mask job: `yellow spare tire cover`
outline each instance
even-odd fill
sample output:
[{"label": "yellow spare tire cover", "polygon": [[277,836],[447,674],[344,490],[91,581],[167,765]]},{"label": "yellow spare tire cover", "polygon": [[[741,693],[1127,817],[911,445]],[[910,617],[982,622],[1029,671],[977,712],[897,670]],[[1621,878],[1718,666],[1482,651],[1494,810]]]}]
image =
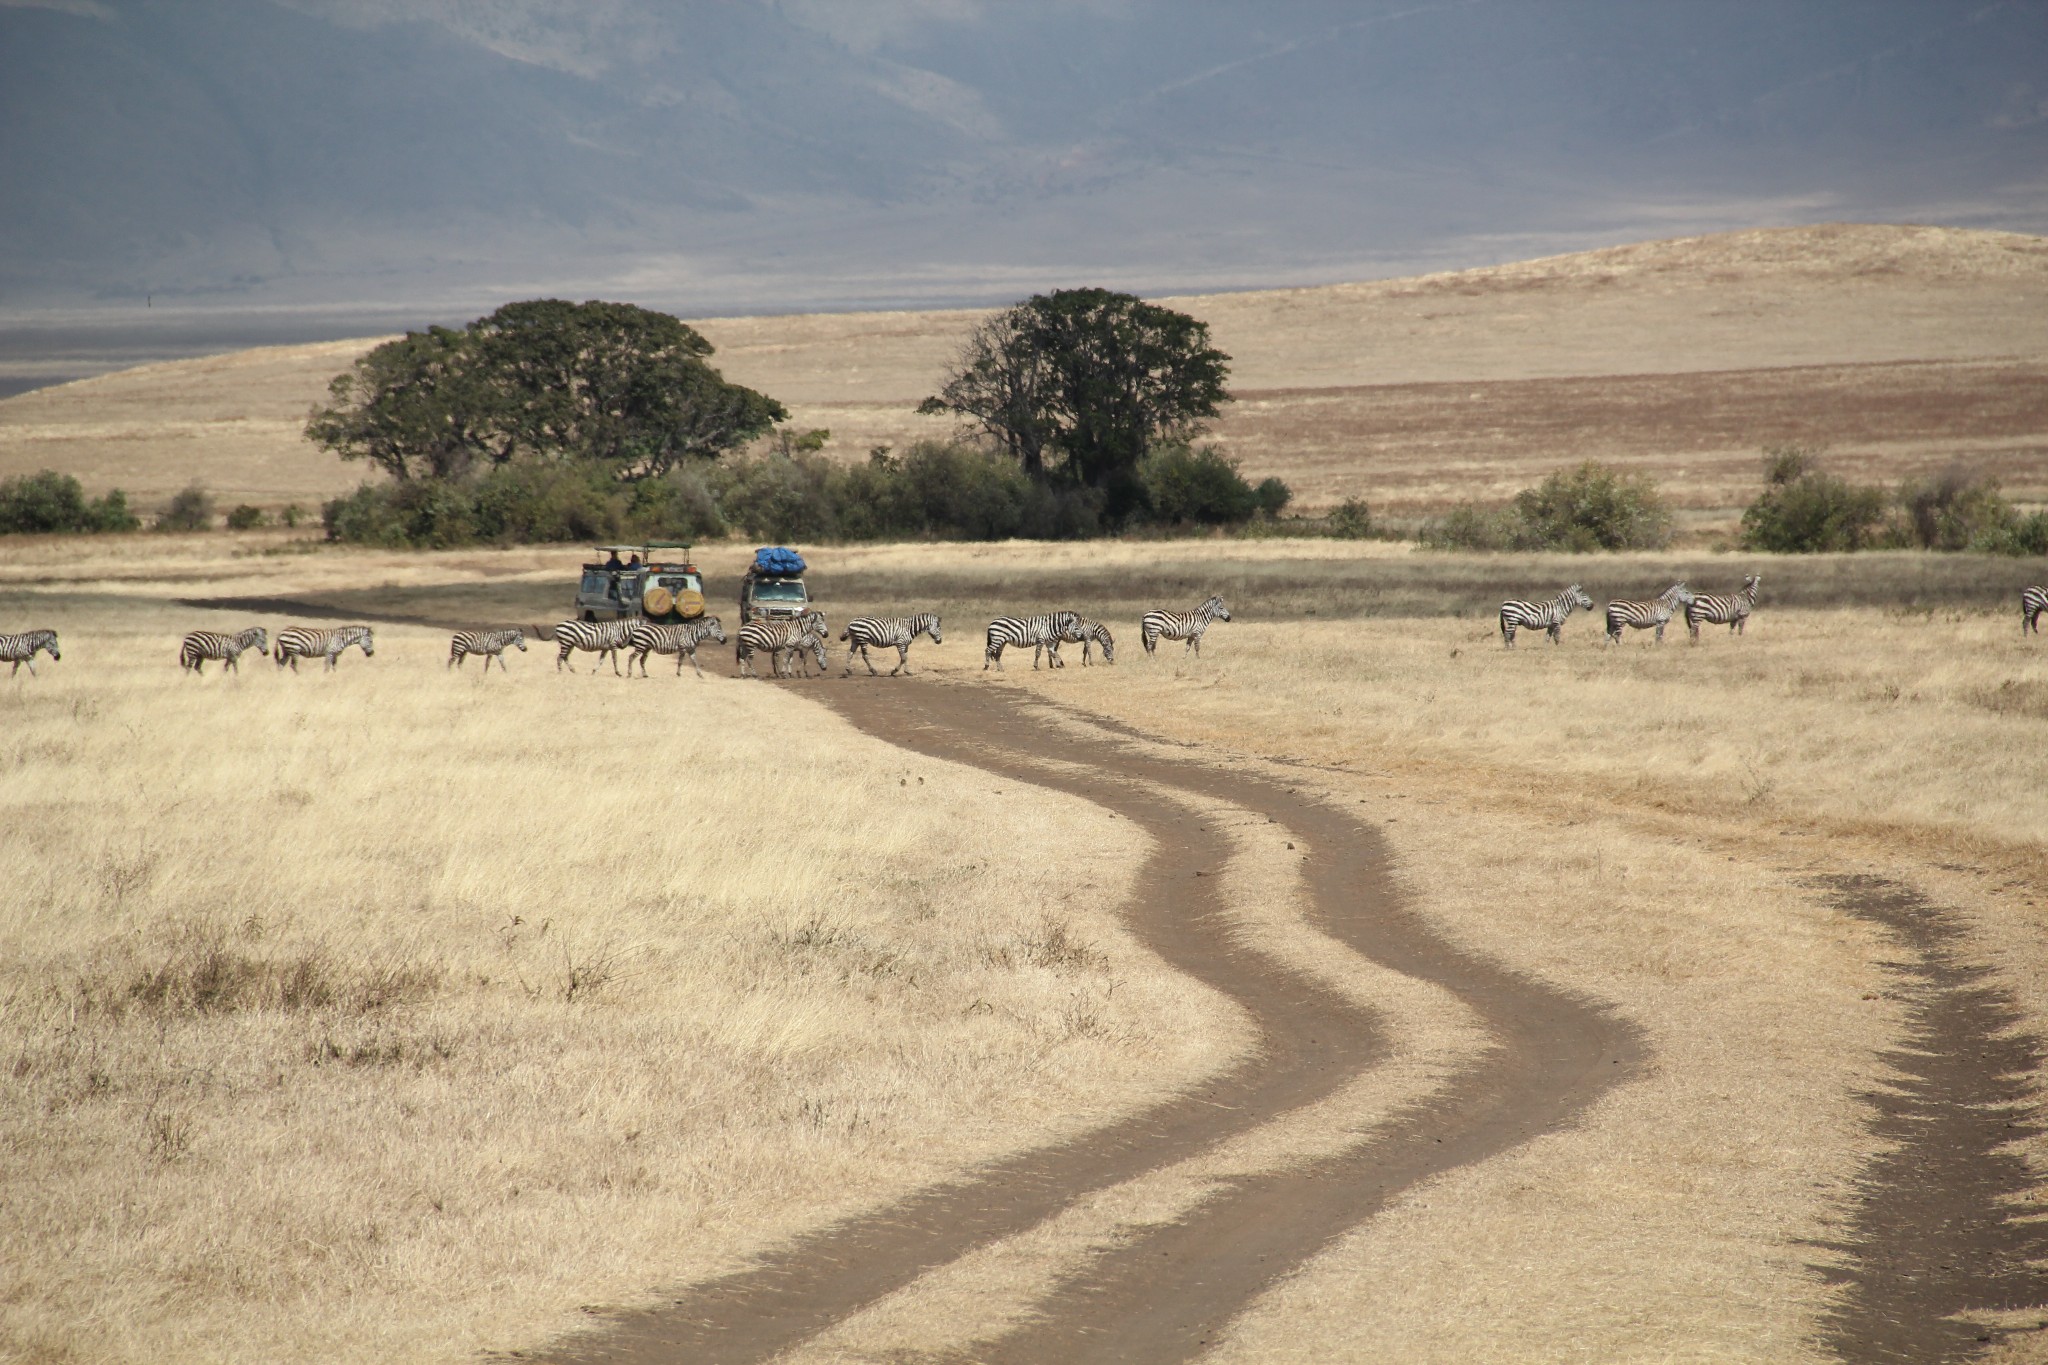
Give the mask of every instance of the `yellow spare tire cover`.
[{"label": "yellow spare tire cover", "polygon": [[686,588],[674,595],[674,607],[684,619],[694,619],[703,615],[707,605],[702,594],[695,590]]},{"label": "yellow spare tire cover", "polygon": [[667,587],[657,585],[649,589],[644,596],[643,603],[644,610],[648,615],[657,616],[665,614],[675,605],[675,596]]}]

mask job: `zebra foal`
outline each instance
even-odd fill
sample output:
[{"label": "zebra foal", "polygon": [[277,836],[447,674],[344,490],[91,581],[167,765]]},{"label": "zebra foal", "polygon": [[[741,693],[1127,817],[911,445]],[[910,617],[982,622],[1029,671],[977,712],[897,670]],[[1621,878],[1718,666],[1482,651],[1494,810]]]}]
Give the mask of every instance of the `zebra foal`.
[{"label": "zebra foal", "polygon": [[1696,598],[1683,583],[1677,583],[1653,601],[1621,600],[1609,602],[1606,611],[1607,645],[1619,644],[1624,627],[1635,629],[1655,628],[1655,643],[1661,644],[1665,626],[1678,607],[1690,605]]},{"label": "zebra foal", "polygon": [[1084,621],[1080,629],[1080,641],[1082,645],[1082,658],[1084,666],[1091,665],[1090,652],[1092,647],[1099,646],[1106,664],[1114,664],[1114,639],[1108,627],[1104,623]]},{"label": "zebra foal", "polygon": [[2038,620],[2044,611],[2048,611],[2048,587],[2034,586],[2023,590],[2021,597],[2023,621],[2023,636],[2028,633],[2039,634]]},{"label": "zebra foal", "polygon": [[874,647],[896,647],[899,652],[899,663],[888,676],[906,672],[909,647],[920,633],[928,634],[934,645],[942,644],[940,616],[932,613],[918,613],[904,618],[854,617],[838,639],[849,646],[845,671],[850,677],[855,654],[865,663],[872,677],[878,675],[867,652]]},{"label": "zebra foal", "polygon": [[1049,668],[1064,667],[1058,652],[1060,642],[1080,640],[1081,623],[1078,613],[1063,611],[1029,618],[999,617],[989,623],[986,633],[984,672],[992,665],[1003,672],[1002,655],[1006,648],[1030,645],[1034,648],[1033,669],[1038,669],[1041,653],[1047,658]]},{"label": "zebra foal", "polygon": [[448,665],[457,668],[472,654],[482,656],[485,674],[494,658],[502,671],[507,671],[503,655],[505,648],[514,647],[524,653],[527,648],[524,629],[519,627],[459,631],[452,635]]},{"label": "zebra foal", "polygon": [[1141,620],[1141,642],[1148,655],[1153,654],[1160,639],[1185,640],[1184,655],[1190,650],[1199,657],[1202,636],[1213,620],[1231,621],[1231,617],[1220,595],[1213,595],[1191,612],[1148,611]]},{"label": "zebra foal", "polygon": [[647,676],[647,662],[650,652],[677,656],[676,672],[679,677],[686,656],[698,676],[702,677],[702,669],[697,657],[698,644],[707,638],[720,644],[728,641],[718,616],[706,616],[693,621],[672,624],[644,621],[634,621],[627,632],[626,648],[636,652],[627,661],[626,674],[631,677],[634,663],[639,662],[642,677]]},{"label": "zebra foal", "polygon": [[1729,624],[1732,633],[1744,635],[1747,619],[1754,607],[1760,583],[1760,575],[1746,575],[1741,589],[1730,595],[1699,595],[1686,606],[1685,617],[1692,643],[1698,642],[1700,623]]},{"label": "zebra foal", "polygon": [[289,626],[278,633],[273,650],[274,661],[281,670],[288,662],[296,674],[300,658],[324,657],[326,671],[334,671],[340,654],[352,646],[360,647],[366,659],[374,655],[374,635],[371,626],[352,625],[325,630]]},{"label": "zebra foal", "polygon": [[[599,665],[609,656],[614,667],[615,676],[619,676],[617,653],[625,647],[627,631],[632,623],[623,619],[600,622],[573,620],[560,622],[554,627],[552,637],[560,645],[557,663],[558,672],[567,666],[572,651],[595,652],[598,656]],[[594,663],[593,674],[599,670]]]},{"label": "zebra foal", "polygon": [[226,670],[238,671],[239,655],[252,648],[261,656],[268,652],[268,638],[265,628],[252,627],[232,635],[204,630],[189,632],[181,643],[179,657],[180,667],[202,675],[204,661],[219,660]]},{"label": "zebra foal", "polygon": [[1511,599],[1502,603],[1499,614],[1499,624],[1505,647],[1514,648],[1517,629],[1544,629],[1553,645],[1560,643],[1562,624],[1574,610],[1592,610],[1593,602],[1578,584],[1572,584],[1548,601],[1540,603]]},{"label": "zebra foal", "polygon": [[47,653],[53,661],[61,661],[56,630],[36,629],[16,634],[0,634],[0,662],[11,663],[10,678],[17,676],[21,666],[25,663],[28,667],[32,677],[36,676],[35,657],[39,651]]},{"label": "zebra foal", "polygon": [[778,678],[795,669],[794,655],[799,659],[806,651],[814,658],[821,673],[825,671],[825,642],[828,637],[822,614],[813,612],[797,618],[753,621],[742,625],[735,638],[735,657],[741,676],[760,677],[753,664],[754,654],[768,653],[772,671]]}]

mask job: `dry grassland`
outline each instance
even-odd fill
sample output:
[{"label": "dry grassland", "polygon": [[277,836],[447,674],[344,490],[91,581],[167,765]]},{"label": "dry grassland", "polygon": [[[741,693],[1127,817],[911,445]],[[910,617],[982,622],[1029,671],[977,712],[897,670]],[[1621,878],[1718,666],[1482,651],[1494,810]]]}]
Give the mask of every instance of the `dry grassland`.
[{"label": "dry grassland", "polygon": [[576,1327],[579,1305],[631,1302],[984,1158],[1101,1121],[1222,1063],[1244,1044],[1228,1011],[1134,947],[1114,917],[1141,849],[1128,828],[1084,803],[907,755],[867,739],[785,688],[557,675],[545,645],[513,660],[510,676],[446,673],[446,633],[380,627],[375,658],[296,678],[250,657],[241,677],[180,678],[173,660],[183,628],[243,623],[115,593],[84,608],[5,588],[4,617],[55,621],[65,658],[0,690],[0,887],[0,1267],[0,1358],[43,1360],[444,1360],[533,1345]]},{"label": "dry grassland", "polygon": [[[4,1112],[5,1218],[6,1339],[23,1355],[434,1358],[548,1339],[586,1302],[627,1302],[843,1211],[1158,1095],[1245,1046],[1229,1011],[1160,971],[1113,924],[1135,855],[1131,832],[1085,805],[879,747],[785,688],[559,677],[539,650],[489,682],[443,674],[445,635],[395,627],[332,678],[175,679],[176,596],[311,596],[428,616],[456,602],[508,619],[554,619],[576,552],[562,548],[431,556],[290,550],[285,538],[161,537],[84,613],[43,608],[77,562],[78,542],[14,542],[0,571],[0,605],[65,629],[66,659],[6,691],[7,846],[0,1021],[18,1081]],[[1848,869],[1904,878],[1966,917],[1972,952],[2048,1033],[2048,654],[2020,637],[1998,560],[1924,555],[1760,562],[1766,594],[1747,635],[1602,650],[1597,619],[1573,617],[1563,645],[1501,650],[1489,613],[1501,581],[1659,584],[1696,567],[1677,557],[1448,557],[1371,542],[861,547],[817,557],[832,612],[943,605],[950,643],[913,651],[918,669],[1041,695],[1321,791],[1382,829],[1412,905],[1461,944],[1610,1006],[1646,1032],[1651,1069],[1566,1129],[1427,1184],[1317,1257],[1237,1323],[1216,1360],[1821,1360],[1828,1260],[1873,1143],[1866,1104],[1905,1017],[1883,932],[1836,909],[1813,876]],[[843,1323],[794,1358],[877,1361],[991,1338],[1094,1249],[1191,1210],[1231,1175],[1304,1160],[1369,1135],[1487,1044],[1457,1001],[1368,963],[1303,923],[1299,857],[1256,812],[1194,801],[1230,855],[1223,881],[1245,941],[1385,1011],[1394,1055],[1331,1099],[1191,1160],[1086,1198],[1038,1229],[962,1258]],[[978,624],[1024,605],[1078,607],[1118,630],[1117,666],[982,675]],[[1139,650],[1137,610],[1196,601],[1208,582],[1234,594],[1201,659]],[[723,545],[701,556],[719,598],[747,551]],[[1030,852],[1049,845],[1080,852],[1049,876]],[[1825,607],[1892,597],[1958,605]]]},{"label": "dry grassland", "polygon": [[[1422,515],[1458,498],[1506,496],[1555,467],[1592,456],[1632,465],[1665,480],[1680,505],[1717,526],[1755,493],[1759,447],[1787,439],[1833,445],[1845,471],[1887,482],[1961,458],[2001,477],[2024,500],[2048,500],[2048,420],[2039,399],[2048,358],[2048,244],[2038,237],[1953,229],[1835,225],[1671,240],[1413,279],[1163,299],[1209,322],[1217,345],[1231,355],[1237,394],[1215,434],[1253,477],[1283,476],[1311,510],[1353,495],[1397,516]],[[355,486],[363,472],[310,450],[297,433],[330,378],[376,338],[165,363],[0,401],[0,478],[48,466],[76,474],[95,492],[118,483],[149,509],[195,478],[229,501],[309,504]],[[943,311],[710,319],[699,323],[727,376],[784,400],[797,427],[831,429],[830,453],[851,459],[951,429],[912,410],[937,387],[978,313]]]},{"label": "dry grassland", "polygon": [[[1746,639],[1601,651],[1577,619],[1564,647],[1502,651],[1490,630],[1462,620],[1216,625],[1201,662],[1171,656],[1009,681],[1179,741],[1313,765],[1284,771],[1377,811],[1417,904],[1463,943],[1615,1006],[1647,1030],[1654,1074],[1600,1104],[1580,1126],[1435,1182],[1325,1254],[1240,1321],[1218,1360],[1819,1359],[1818,1316],[1830,1299],[1815,1243],[1837,1236],[1858,1163],[1873,1151],[1860,1094],[1878,1081],[1901,1019],[1882,934],[1830,907],[1811,876],[1843,868],[1904,877],[1969,915],[1974,949],[2044,1029],[2043,887],[2048,877],[2048,662],[2007,616],[1784,611],[1760,614]],[[2038,1168],[2048,1153],[2037,1137],[2026,1148]]]}]

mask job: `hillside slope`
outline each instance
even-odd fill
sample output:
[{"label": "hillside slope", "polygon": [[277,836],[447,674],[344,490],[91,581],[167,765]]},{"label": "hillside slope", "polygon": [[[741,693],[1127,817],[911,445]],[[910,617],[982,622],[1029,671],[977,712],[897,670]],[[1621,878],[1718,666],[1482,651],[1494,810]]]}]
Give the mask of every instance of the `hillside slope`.
[{"label": "hillside slope", "polygon": [[[1563,460],[1594,456],[1653,467],[1683,505],[1704,510],[1738,505],[1754,486],[1756,449],[1783,439],[1830,445],[1856,473],[1887,479],[1962,457],[1993,471],[2024,498],[2048,495],[2048,238],[1925,227],[1831,225],[1677,239],[1401,280],[1165,299],[1206,320],[1233,362],[1234,404],[1216,434],[1252,474],[1286,477],[1309,506],[1357,495],[1394,512],[1425,511],[1454,498],[1504,496]],[[376,339],[263,349],[123,371],[0,401],[0,478],[48,466],[75,474],[94,490],[120,485],[147,506],[195,479],[227,498],[275,505],[335,495],[363,474],[305,445],[298,429],[330,378]],[[950,429],[911,410],[934,389],[977,313],[957,310],[703,319],[725,374],[785,400],[798,426],[830,428],[833,452],[849,457]]]}]

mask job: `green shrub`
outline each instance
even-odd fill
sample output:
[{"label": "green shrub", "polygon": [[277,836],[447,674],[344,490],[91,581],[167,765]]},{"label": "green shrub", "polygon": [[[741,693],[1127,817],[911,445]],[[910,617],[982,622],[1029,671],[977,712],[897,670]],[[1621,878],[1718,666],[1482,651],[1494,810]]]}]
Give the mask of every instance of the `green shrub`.
[{"label": "green shrub", "polygon": [[1652,480],[1588,460],[1572,469],[1552,472],[1537,487],[1517,493],[1513,508],[1523,527],[1519,547],[1584,552],[1664,548],[1671,539],[1671,515]]},{"label": "green shrub", "polygon": [[1818,468],[1816,449],[1790,446],[1766,449],[1763,458],[1766,488],[1743,514],[1740,540],[1743,548],[1780,553],[1812,553],[1861,550],[1875,545],[1882,535],[1889,499],[1882,488],[1852,484]]},{"label": "green shrub", "polygon": [[297,528],[305,518],[306,513],[304,508],[295,502],[284,507],[280,514],[280,521],[286,528]]},{"label": "green shrub", "polygon": [[227,529],[237,531],[261,528],[267,524],[267,517],[261,508],[247,504],[240,504],[230,511],[226,520]]},{"label": "green shrub", "polygon": [[1567,470],[1555,471],[1534,488],[1522,490],[1506,507],[1489,508],[1467,501],[1423,525],[1417,538],[1424,548],[1448,550],[1585,552],[1661,548],[1670,542],[1671,514],[1652,480],[1591,461]]},{"label": "green shrub", "polygon": [[1342,539],[1368,539],[1372,532],[1372,521],[1369,509],[1365,502],[1356,498],[1347,498],[1329,514],[1327,521],[1330,535]]},{"label": "green shrub", "polygon": [[2014,513],[2005,525],[1978,534],[1968,548],[1982,552],[2021,556],[2048,555],[2048,511],[2038,511],[2028,514]]},{"label": "green shrub", "polygon": [[88,501],[75,477],[46,470],[34,474],[0,481],[0,534],[31,534],[134,531],[139,526],[121,490],[113,490],[100,499]]},{"label": "green shrub", "polygon": [[195,483],[176,493],[156,522],[156,529],[163,531],[200,531],[213,529],[214,503],[210,493]]},{"label": "green shrub", "polygon": [[1899,487],[1898,500],[1903,522],[1904,539],[1925,549],[1957,551],[1997,538],[2020,519],[1995,482],[1979,476],[1961,465],[1952,465],[1931,479],[1905,482]]},{"label": "green shrub", "polygon": [[1418,543],[1425,549],[1452,551],[1497,551],[1538,548],[1528,543],[1526,527],[1514,507],[1485,508],[1468,501],[1456,505],[1442,517],[1426,521],[1418,533]]},{"label": "green shrub", "polygon": [[1138,464],[1137,476],[1144,495],[1144,507],[1151,520],[1170,525],[1181,524],[1220,525],[1247,521],[1257,512],[1273,513],[1283,508],[1292,495],[1283,482],[1272,477],[1255,488],[1241,475],[1236,464],[1213,446],[1191,447],[1185,442],[1168,442],[1153,447]]}]

